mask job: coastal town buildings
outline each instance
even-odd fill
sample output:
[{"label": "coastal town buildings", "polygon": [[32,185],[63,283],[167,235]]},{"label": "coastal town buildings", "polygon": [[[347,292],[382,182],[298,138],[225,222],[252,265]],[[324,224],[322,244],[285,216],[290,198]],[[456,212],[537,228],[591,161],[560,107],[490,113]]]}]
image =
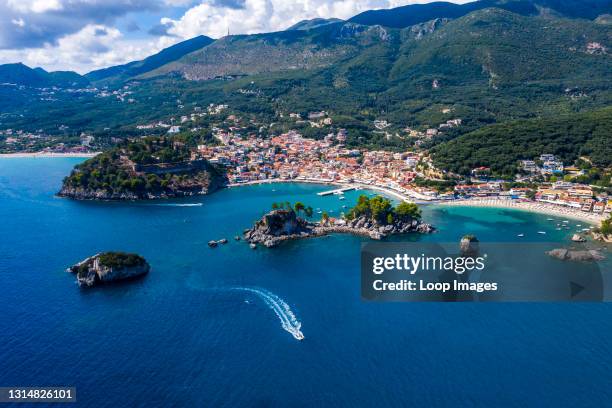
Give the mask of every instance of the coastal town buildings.
[{"label": "coastal town buildings", "polygon": [[266,180],[300,180],[330,182],[359,183],[394,190],[400,193],[411,194],[420,198],[429,200],[437,198],[437,192],[432,189],[415,187],[412,183],[418,174],[416,168],[417,164],[422,158],[422,154],[407,152],[370,151],[348,148],[342,143],[346,138],[346,132],[341,130],[336,134],[331,134],[322,140],[304,138],[299,132],[291,131],[265,140],[255,137],[241,138],[231,133],[219,131],[214,137],[221,143],[217,146],[199,145],[197,149],[198,156],[226,166],[230,183],[245,183]]}]

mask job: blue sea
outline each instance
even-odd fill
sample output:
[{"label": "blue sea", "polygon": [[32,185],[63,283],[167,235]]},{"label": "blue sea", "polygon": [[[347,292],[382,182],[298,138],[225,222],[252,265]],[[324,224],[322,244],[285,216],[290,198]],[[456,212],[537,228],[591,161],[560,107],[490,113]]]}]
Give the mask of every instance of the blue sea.
[{"label": "blue sea", "polygon": [[[612,304],[602,303],[371,303],[360,300],[360,238],[342,235],[290,243],[274,249],[251,250],[245,243],[232,240],[276,202],[297,200],[337,215],[363,192],[349,192],[343,202],[337,196],[321,197],[314,194],[329,187],[315,185],[279,184],[233,188],[195,199],[140,203],[77,202],[55,197],[63,178],[80,159],[0,159],[0,386],[76,386],[78,407],[287,407],[314,406],[541,407],[610,406],[612,402]],[[521,232],[530,240],[567,242],[569,231],[558,231],[544,216],[511,210],[424,207],[424,219],[439,228],[437,234],[409,236],[406,240],[456,242],[466,233],[476,234],[481,241],[513,242]],[[65,268],[89,255],[108,250],[137,252],[148,259],[153,271],[143,279],[125,284],[82,290]],[[280,314],[291,324],[299,321],[306,340],[299,342],[282,325]],[[206,246],[209,239],[229,238],[230,242],[213,250]]]}]

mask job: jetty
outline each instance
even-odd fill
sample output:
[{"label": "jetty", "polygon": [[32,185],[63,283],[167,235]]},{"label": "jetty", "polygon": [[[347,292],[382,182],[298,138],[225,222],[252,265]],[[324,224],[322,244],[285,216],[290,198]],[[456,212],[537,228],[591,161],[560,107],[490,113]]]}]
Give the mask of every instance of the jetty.
[{"label": "jetty", "polygon": [[325,191],[317,193],[318,196],[322,196],[335,195],[341,194],[345,192],[354,190],[357,188],[354,186],[348,186],[346,187],[340,188],[332,190]]}]

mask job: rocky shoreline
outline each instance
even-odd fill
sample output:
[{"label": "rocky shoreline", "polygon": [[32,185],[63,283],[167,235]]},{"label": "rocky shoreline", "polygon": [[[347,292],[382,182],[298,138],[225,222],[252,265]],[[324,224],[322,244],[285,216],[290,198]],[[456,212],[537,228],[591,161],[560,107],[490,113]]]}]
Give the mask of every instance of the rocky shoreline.
[{"label": "rocky shoreline", "polygon": [[612,243],[612,235],[605,235],[601,233],[593,232],[591,234],[594,240],[600,241],[606,243]]},{"label": "rocky shoreline", "polygon": [[108,201],[126,201],[149,200],[192,197],[195,196],[209,194],[225,187],[225,179],[220,177],[215,177],[206,172],[205,174],[189,175],[188,179],[180,183],[176,183],[164,189],[153,191],[141,190],[143,191],[116,191],[109,189],[90,189],[82,187],[76,187],[65,183],[57,194],[57,196],[71,199],[87,201],[87,200]]},{"label": "rocky shoreline", "polygon": [[262,245],[269,248],[275,247],[286,241],[324,236],[334,233],[343,233],[366,237],[376,240],[381,240],[388,236],[409,233],[430,233],[435,230],[431,225],[415,219],[408,221],[396,221],[387,225],[381,225],[364,216],[349,220],[336,220],[333,224],[329,221],[311,222],[297,216],[294,211],[281,209],[271,211],[258,220],[253,227],[244,231],[244,240],[252,245]]},{"label": "rocky shoreline", "polygon": [[178,198],[184,198],[210,194],[224,187],[224,184],[214,185],[204,185],[192,186],[187,189],[179,189],[167,190],[159,192],[148,192],[146,191],[138,193],[134,192],[117,192],[105,190],[90,190],[82,188],[64,187],[58,192],[57,196],[67,198],[84,201],[127,201],[150,200]]}]

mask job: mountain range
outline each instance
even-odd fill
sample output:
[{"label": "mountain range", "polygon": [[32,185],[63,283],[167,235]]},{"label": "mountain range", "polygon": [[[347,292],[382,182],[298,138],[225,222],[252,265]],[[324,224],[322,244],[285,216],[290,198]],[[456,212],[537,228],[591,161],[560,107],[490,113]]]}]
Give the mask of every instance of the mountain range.
[{"label": "mountain range", "polygon": [[[302,46],[298,41],[308,35],[291,36],[291,31],[310,31],[330,25],[340,26],[349,31],[358,26],[379,26],[391,29],[402,29],[433,21],[456,19],[477,11],[493,7],[524,16],[551,15],[557,17],[594,20],[599,17],[606,18],[612,13],[612,0],[481,0],[464,4],[441,2],[411,5],[389,9],[367,11],[353,17],[346,22],[335,18],[328,19],[318,18],[302,21],[288,28],[286,32],[262,34],[247,36],[234,36],[217,40],[202,35],[176,44],[142,60],[92,71],[82,76],[73,72],[47,72],[40,68],[32,69],[20,63],[0,65],[0,81],[29,86],[39,86],[43,85],[66,86],[81,85],[87,82],[96,83],[102,81],[125,81],[143,74],[156,75],[155,70],[162,68],[161,72],[171,72],[176,66],[162,67],[173,63],[189,65],[197,60],[197,56],[187,56],[199,50],[203,52],[206,47],[214,43],[216,47],[236,53],[242,52],[243,41],[254,43],[270,41],[269,46],[274,47],[284,40],[296,42],[295,46]],[[324,58],[328,52],[325,46],[334,44],[323,44],[314,42],[318,49],[313,53],[309,52],[308,47],[300,53],[290,53],[289,58],[302,56],[303,61],[297,61],[293,64],[286,63],[280,66],[278,70],[298,68],[309,65],[309,61]],[[262,63],[270,54],[264,53],[260,59]],[[314,33],[314,36],[326,35],[324,30],[320,33]],[[342,32],[335,39],[342,40]],[[260,51],[253,46],[250,51]],[[214,71],[226,74],[225,70]],[[195,79],[209,79],[196,76]]]},{"label": "mountain range", "polygon": [[463,4],[459,4],[444,2],[435,2],[424,4],[410,5],[392,9],[374,10],[364,12],[350,19],[351,22],[368,25],[379,25],[396,28],[403,28],[437,18],[458,18],[478,10],[494,7],[528,16],[533,16],[541,14],[552,14],[560,17],[573,18],[594,19],[601,15],[609,13],[612,8],[612,1],[608,0],[482,0]]},{"label": "mountain range", "polygon": [[178,59],[192,52],[205,47],[214,42],[212,38],[202,35],[176,44],[140,61],[136,61],[126,64],[102,69],[93,71],[84,76],[90,81],[95,82],[105,80],[112,78],[115,80],[125,80],[153,70]]},{"label": "mountain range", "polygon": [[58,118],[68,128],[95,132],[104,129],[125,130],[143,121],[158,120],[177,114],[177,99],[182,106],[225,102],[240,112],[261,121],[274,122],[279,112],[301,112],[324,110],[332,114],[337,125],[349,129],[349,143],[355,145],[400,147],[412,142],[402,137],[390,137],[383,132],[375,132],[371,124],[376,119],[384,119],[393,124],[394,133],[406,127],[418,129],[435,127],[449,119],[462,118],[462,127],[449,130],[431,143],[437,144],[497,123],[563,116],[568,120],[583,113],[612,106],[611,60],[610,51],[612,0],[482,0],[461,5],[441,2],[364,12],[348,20],[320,19],[303,21],[284,31],[251,35],[232,35],[215,40],[202,36],[177,44],[141,61],[94,71],[82,76],[75,73],[52,73],[18,64],[0,66],[0,83],[14,83],[31,87],[85,85],[117,89],[126,84],[130,87],[130,105],[123,100],[57,93],[50,102],[41,100],[34,90],[0,89],[12,103],[0,103],[2,126],[52,131],[58,127]]},{"label": "mountain range", "polygon": [[44,87],[48,86],[69,87],[80,87],[85,86],[90,82],[85,78],[74,71],[62,71],[48,72],[41,68],[31,68],[21,63],[14,63],[0,65],[0,83],[10,83],[19,85]]}]

